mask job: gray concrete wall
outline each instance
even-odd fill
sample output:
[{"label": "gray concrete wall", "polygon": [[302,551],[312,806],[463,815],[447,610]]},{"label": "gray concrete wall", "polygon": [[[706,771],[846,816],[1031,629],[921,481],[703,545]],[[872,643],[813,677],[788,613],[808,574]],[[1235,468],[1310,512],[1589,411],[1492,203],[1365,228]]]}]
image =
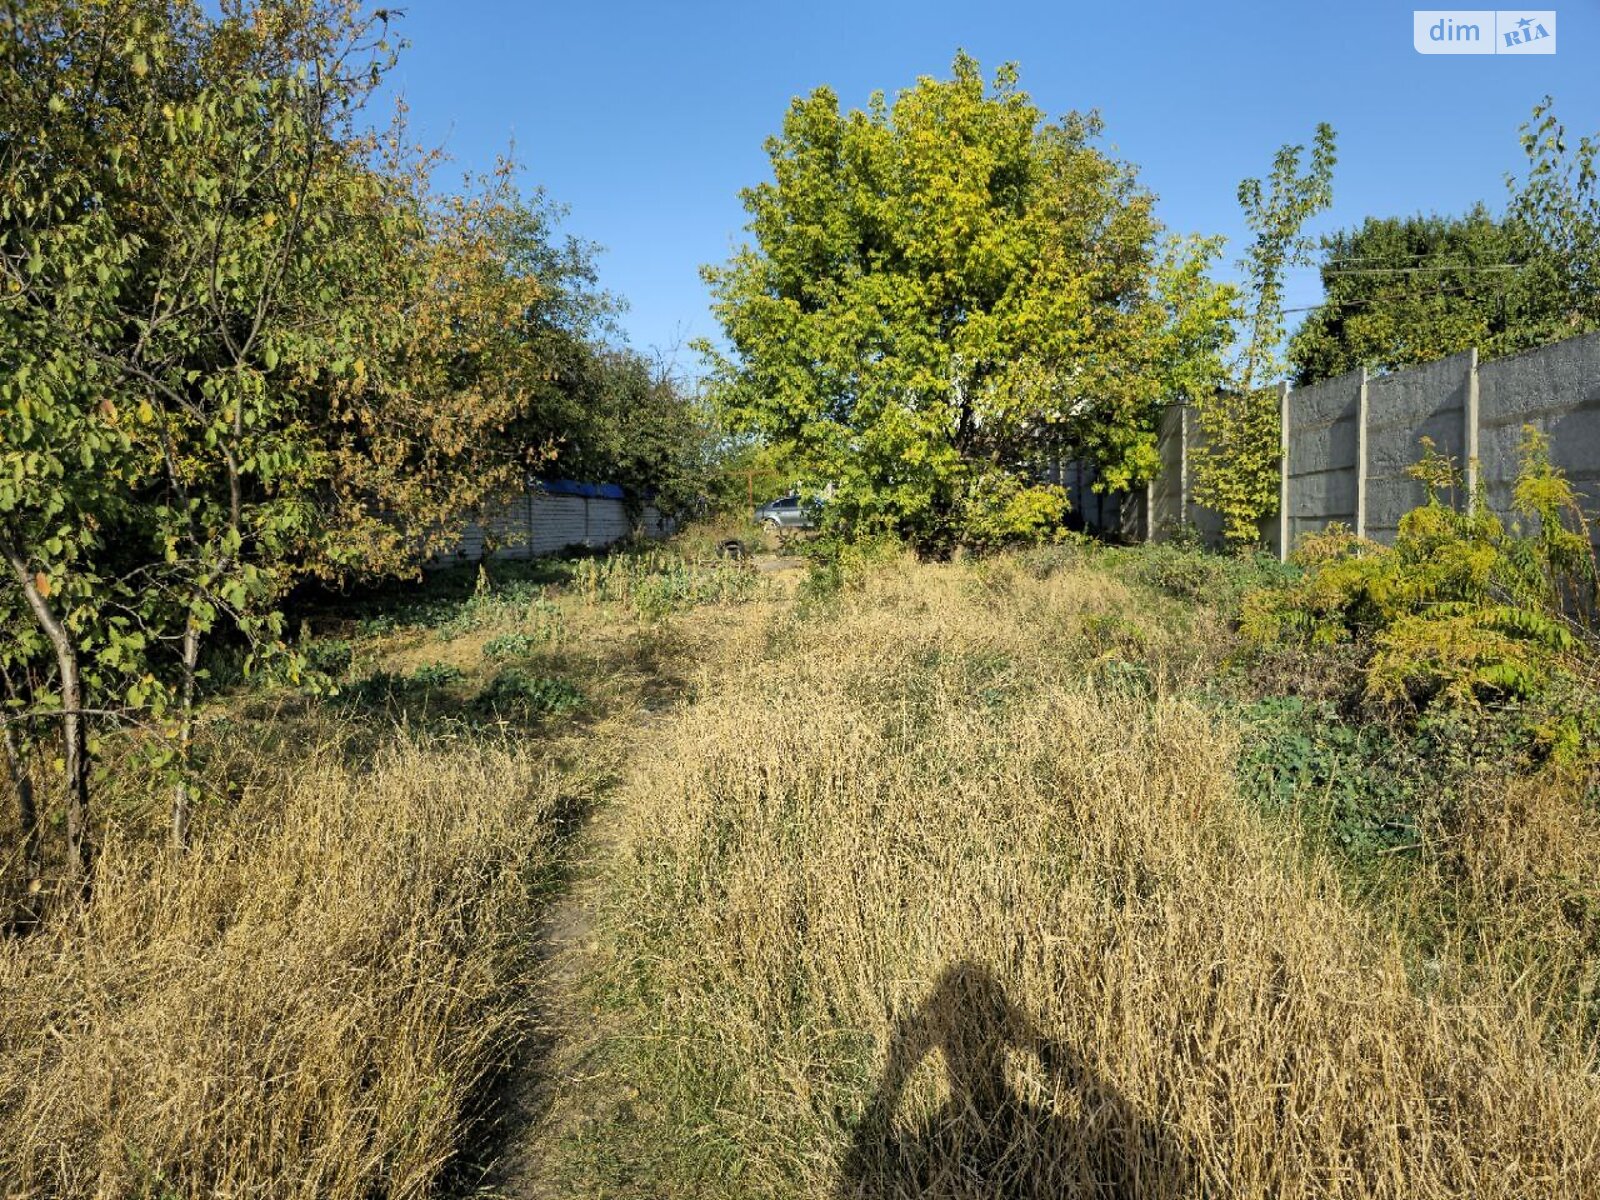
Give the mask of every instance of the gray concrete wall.
[{"label": "gray concrete wall", "polygon": [[1333,521],[1355,526],[1357,515],[1357,499],[1360,403],[1362,375],[1359,370],[1291,393],[1288,446],[1288,535],[1291,548],[1307,533],[1319,532]]},{"label": "gray concrete wall", "polygon": [[1520,519],[1512,511],[1512,493],[1519,466],[1519,449],[1524,425],[1531,424],[1548,435],[1553,463],[1565,471],[1589,511],[1600,509],[1600,336],[1599,332],[1479,366],[1479,441],[1480,483],[1487,506],[1509,522]]},{"label": "gray concrete wall", "polygon": [[1185,427],[1191,416],[1183,405],[1174,405],[1165,410],[1158,428],[1157,449],[1161,464],[1159,473],[1149,487],[1149,527],[1152,540],[1167,540],[1187,522]]},{"label": "gray concrete wall", "polygon": [[[1378,542],[1393,542],[1402,516],[1425,500],[1423,486],[1408,474],[1423,452],[1421,438],[1430,438],[1439,453],[1452,457],[1465,476],[1474,469],[1485,505],[1510,525],[1526,521],[1512,507],[1524,425],[1533,425],[1548,434],[1552,458],[1574,484],[1587,511],[1600,511],[1600,334],[1590,334],[1492,362],[1478,363],[1473,351],[1367,380],[1365,460],[1360,459],[1360,372],[1290,393],[1288,477],[1291,542],[1334,521],[1346,522]],[[1464,494],[1449,499],[1463,504]]]},{"label": "gray concrete wall", "polygon": [[[1474,355],[1468,352],[1370,380],[1368,387],[1367,482],[1365,536],[1392,543],[1403,515],[1425,501],[1423,485],[1408,473],[1423,455],[1422,437],[1431,439],[1437,452],[1453,457],[1463,469],[1469,456],[1466,418]],[[1452,496],[1452,503],[1465,498]]]},{"label": "gray concrete wall", "polygon": [[[1600,332],[1480,365],[1473,351],[1367,380],[1359,371],[1289,393],[1288,455],[1282,466],[1287,504],[1289,549],[1303,537],[1339,521],[1380,542],[1393,542],[1403,515],[1423,502],[1423,486],[1408,473],[1421,457],[1424,436],[1466,474],[1473,468],[1486,505],[1510,525],[1527,522],[1511,509],[1524,425],[1532,425],[1548,434],[1553,462],[1567,474],[1589,512],[1600,512]],[[1138,496],[1102,496],[1092,492],[1093,468],[1071,464],[1063,473],[1078,515],[1090,531],[1127,540],[1164,540],[1184,526],[1196,529],[1207,544],[1221,545],[1221,518],[1194,501],[1192,467],[1201,446],[1195,411],[1174,405],[1164,413],[1158,431],[1159,476]],[[1278,550],[1280,518],[1262,523],[1262,542]]]},{"label": "gray concrete wall", "polygon": [[1204,543],[1215,547],[1223,544],[1221,515],[1195,502],[1192,465],[1202,450],[1204,442],[1195,408],[1176,403],[1165,410],[1158,427],[1157,450],[1161,465],[1159,473],[1147,490],[1145,530],[1150,541],[1166,541],[1185,528],[1194,530]]}]

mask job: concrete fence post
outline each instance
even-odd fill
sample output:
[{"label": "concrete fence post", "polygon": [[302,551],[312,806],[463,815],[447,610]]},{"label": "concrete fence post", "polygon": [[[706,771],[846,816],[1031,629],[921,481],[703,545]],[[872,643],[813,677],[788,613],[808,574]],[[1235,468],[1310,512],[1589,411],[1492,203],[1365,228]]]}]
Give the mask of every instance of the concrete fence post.
[{"label": "concrete fence post", "polygon": [[1287,561],[1290,548],[1290,385],[1286,379],[1279,384],[1280,414],[1280,510],[1279,514],[1280,562]]},{"label": "concrete fence post", "polygon": [[1356,489],[1355,537],[1365,538],[1367,524],[1369,389],[1369,373],[1364,365],[1360,370],[1357,424]]},{"label": "concrete fence post", "polygon": [[1474,512],[1479,502],[1479,370],[1479,351],[1475,346],[1470,352],[1468,363],[1468,374],[1464,412],[1464,431],[1465,482],[1467,497],[1467,512]]}]

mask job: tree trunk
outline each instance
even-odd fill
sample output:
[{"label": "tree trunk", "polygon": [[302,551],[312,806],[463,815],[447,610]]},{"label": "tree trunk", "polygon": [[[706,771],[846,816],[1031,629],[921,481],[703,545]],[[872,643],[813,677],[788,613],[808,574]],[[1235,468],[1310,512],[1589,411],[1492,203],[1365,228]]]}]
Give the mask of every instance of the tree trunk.
[{"label": "tree trunk", "polygon": [[0,540],[0,556],[4,556],[39,626],[51,644],[57,660],[67,833],[67,867],[86,889],[93,864],[93,849],[88,827],[90,807],[90,758],[87,745],[87,716],[84,710],[79,657],[70,636],[31,574],[25,559],[8,540]]},{"label": "tree trunk", "polygon": [[189,773],[197,667],[201,638],[200,628],[191,617],[187,624],[183,641],[181,707],[178,754],[178,779],[174,786],[172,818],[172,848],[181,854],[189,845],[191,813],[191,793]]},{"label": "tree trunk", "polygon": [[35,890],[40,871],[40,851],[37,815],[32,781],[27,761],[12,724],[0,725],[0,742],[3,746],[7,767],[17,798],[19,822],[30,893]]}]

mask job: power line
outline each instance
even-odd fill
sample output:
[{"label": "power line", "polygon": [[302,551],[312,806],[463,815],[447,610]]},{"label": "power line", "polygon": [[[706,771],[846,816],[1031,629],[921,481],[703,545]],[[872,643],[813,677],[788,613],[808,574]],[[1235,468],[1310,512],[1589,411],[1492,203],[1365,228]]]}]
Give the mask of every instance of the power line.
[{"label": "power line", "polygon": [[1415,260],[1431,258],[1451,251],[1441,248],[1420,252],[1350,256],[1324,259],[1322,266],[1346,263],[1385,262],[1396,260]]},{"label": "power line", "polygon": [[1526,264],[1502,263],[1500,264],[1478,265],[1466,264],[1420,267],[1362,268],[1323,272],[1326,277],[1337,277],[1357,275],[1418,274],[1464,272],[1479,271],[1490,272],[1522,270]]},{"label": "power line", "polygon": [[1401,302],[1409,302],[1462,294],[1468,290],[1466,284],[1455,287],[1437,289],[1433,291],[1399,296],[1382,296],[1342,301],[1326,300],[1319,304],[1282,309],[1284,313],[1308,312],[1329,309]]}]

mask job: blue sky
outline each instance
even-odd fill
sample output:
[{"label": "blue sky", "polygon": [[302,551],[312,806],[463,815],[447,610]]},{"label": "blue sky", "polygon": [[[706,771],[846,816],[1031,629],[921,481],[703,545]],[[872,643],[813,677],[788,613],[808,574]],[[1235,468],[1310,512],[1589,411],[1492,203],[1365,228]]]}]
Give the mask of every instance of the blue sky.
[{"label": "blue sky", "polygon": [[[1543,94],[1552,93],[1569,130],[1600,131],[1600,0],[1558,6],[1556,56],[1422,56],[1412,48],[1412,8],[1384,2],[1328,3],[952,4],[934,0],[911,3],[514,3],[509,0],[411,0],[400,28],[412,43],[393,76],[423,140],[445,146],[461,168],[485,167],[514,140],[527,177],[569,208],[565,229],[600,244],[603,284],[628,300],[624,332],[642,350],[717,332],[696,268],[723,259],[743,235],[738,189],[768,175],[762,141],[777,129],[790,98],[826,82],[853,108],[879,88],[892,94],[924,74],[946,75],[958,46],[977,56],[987,72],[1005,60],[1019,62],[1023,85],[1048,114],[1099,107],[1111,148],[1139,166],[1172,229],[1228,235],[1230,264],[1244,232],[1233,194],[1241,177],[1264,174],[1279,144],[1308,140],[1318,120],[1334,123],[1341,142],[1333,208],[1315,228],[1338,228],[1370,215],[1461,211],[1477,198],[1500,205],[1504,174],[1520,165],[1517,129]],[[1320,293],[1314,270],[1291,280],[1289,305],[1313,304]]]}]

